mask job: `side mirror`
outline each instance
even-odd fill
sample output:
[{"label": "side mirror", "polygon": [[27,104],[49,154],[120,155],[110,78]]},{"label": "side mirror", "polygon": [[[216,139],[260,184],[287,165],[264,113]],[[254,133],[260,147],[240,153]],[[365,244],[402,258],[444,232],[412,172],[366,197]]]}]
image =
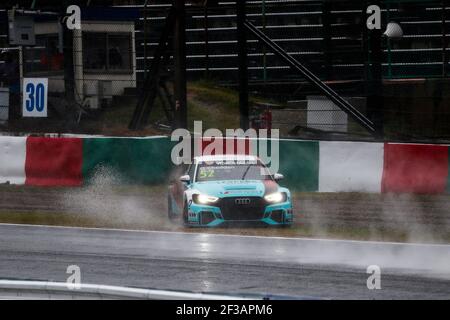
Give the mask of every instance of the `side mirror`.
[{"label": "side mirror", "polygon": [[284,179],[284,175],[280,174],[281,173],[277,173],[275,174],[274,175],[274,180],[276,181],[280,181]]},{"label": "side mirror", "polygon": [[180,177],[179,180],[184,183],[190,183],[191,179],[189,175],[184,175]]}]

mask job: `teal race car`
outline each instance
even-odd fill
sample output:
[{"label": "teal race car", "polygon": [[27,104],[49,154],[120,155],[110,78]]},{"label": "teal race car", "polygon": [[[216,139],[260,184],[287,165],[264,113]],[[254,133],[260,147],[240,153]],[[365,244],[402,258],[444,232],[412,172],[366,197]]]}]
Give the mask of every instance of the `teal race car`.
[{"label": "teal race car", "polygon": [[272,175],[256,156],[249,156],[221,155],[219,156],[210,156],[196,157],[186,173],[169,186],[168,201],[168,215],[171,220],[182,218],[184,225],[192,227],[214,227],[240,224],[251,225],[276,226],[290,226],[293,222],[293,209],[291,195],[289,189],[278,186],[278,182],[284,177],[280,174]]}]

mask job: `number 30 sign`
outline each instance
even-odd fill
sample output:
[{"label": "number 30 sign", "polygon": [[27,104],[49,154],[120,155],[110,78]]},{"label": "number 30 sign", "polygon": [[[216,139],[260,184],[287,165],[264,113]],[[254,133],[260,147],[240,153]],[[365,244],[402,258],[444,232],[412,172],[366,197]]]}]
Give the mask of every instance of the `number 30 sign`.
[{"label": "number 30 sign", "polygon": [[23,117],[47,117],[47,106],[48,84],[48,78],[24,78],[23,83]]}]

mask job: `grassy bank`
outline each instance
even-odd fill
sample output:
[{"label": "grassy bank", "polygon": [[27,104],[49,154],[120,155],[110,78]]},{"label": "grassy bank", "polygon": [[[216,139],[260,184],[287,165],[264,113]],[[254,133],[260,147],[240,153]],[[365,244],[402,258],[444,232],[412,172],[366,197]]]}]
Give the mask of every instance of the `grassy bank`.
[{"label": "grassy bank", "polygon": [[450,243],[450,235],[447,233],[435,234],[433,240],[424,238],[422,241],[411,241],[409,233],[405,231],[392,229],[379,229],[375,230],[369,226],[364,228],[346,227],[331,227],[324,228],[319,231],[314,227],[297,223],[290,228],[246,228],[242,227],[230,228],[217,228],[213,229],[203,228],[185,228],[179,223],[160,220],[158,224],[156,221],[138,222],[114,221],[110,219],[105,219],[91,218],[86,216],[63,213],[18,212],[17,212],[0,212],[0,223],[13,224],[43,225],[73,227],[122,229],[154,231],[203,232],[201,233],[275,237],[312,238],[356,240],[367,241],[409,242],[432,243],[439,243],[446,244]]},{"label": "grassy bank", "polygon": [[83,188],[40,188],[5,186],[0,186],[0,223],[27,224],[101,228],[118,228],[125,229],[220,233],[259,236],[329,238],[338,239],[436,243],[450,243],[450,205],[446,196],[382,195],[353,193],[341,194],[298,193],[294,195],[295,223],[291,228],[244,228],[192,229],[183,227],[180,222],[170,222],[167,216],[166,186],[142,187],[116,187],[95,185]]}]

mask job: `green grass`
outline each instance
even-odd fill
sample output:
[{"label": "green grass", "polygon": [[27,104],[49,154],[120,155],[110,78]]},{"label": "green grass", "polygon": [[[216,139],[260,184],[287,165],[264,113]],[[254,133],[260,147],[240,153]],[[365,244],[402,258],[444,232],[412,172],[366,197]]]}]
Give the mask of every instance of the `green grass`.
[{"label": "green grass", "polygon": [[131,99],[129,103],[118,106],[114,106],[112,109],[108,110],[100,116],[99,120],[103,125],[104,127],[117,126],[123,126],[128,124],[132,117],[134,111],[135,103],[131,102],[135,100]]},{"label": "green grass", "polygon": [[[230,89],[220,87],[212,82],[204,81],[192,82],[188,84],[188,117],[189,129],[193,130],[193,121],[202,121],[204,130],[211,128],[217,128],[222,131],[239,127],[239,97],[238,92]],[[136,97],[122,97],[116,100],[115,104],[102,112],[97,120],[83,120],[82,124],[89,132],[97,130],[99,134],[115,134],[128,135],[132,133],[136,135],[157,134],[163,134],[166,132],[160,132],[155,128],[149,131],[145,129],[142,133],[138,132],[129,132],[128,125],[131,119],[138,100]],[[168,123],[160,100],[157,97],[150,118],[150,124],[160,121],[164,123]],[[253,97],[251,101],[257,101]]]},{"label": "green grass", "polygon": [[[188,121],[189,129],[193,131],[194,121],[202,121],[203,130],[211,128],[217,128],[225,133],[225,129],[235,129],[239,127],[239,95],[237,91],[219,86],[212,81],[201,81],[191,82],[187,84],[188,104]],[[128,130],[128,125],[131,119],[138,100],[137,97],[121,97],[116,100],[115,104],[102,112],[97,120],[83,120],[82,125],[91,132],[96,130],[100,134],[130,135],[165,134],[166,132],[159,131],[156,128],[143,130],[142,132],[132,132]],[[150,118],[150,124],[158,122],[168,123],[160,100],[157,97]],[[250,96],[250,103],[258,102],[262,102],[261,98]]]},{"label": "green grass", "polygon": [[194,94],[197,100],[206,104],[217,104],[228,108],[232,110],[238,111],[239,105],[239,96],[238,92],[233,90],[217,86],[217,85],[212,82],[204,81],[198,81],[196,82],[192,82],[188,84],[188,94]]},{"label": "green grass", "polygon": [[193,122],[201,120],[204,130],[211,128],[216,128],[224,132],[226,129],[237,128],[239,127],[239,98],[238,93],[232,90],[219,87],[216,86],[212,83],[204,81],[190,83],[188,86],[188,119],[189,129],[193,131]]},{"label": "green grass", "polygon": [[[319,232],[315,229],[306,225],[297,224],[289,228],[219,228],[215,229],[203,228],[185,228],[179,223],[159,222],[138,223],[119,221],[115,221],[111,219],[99,219],[97,216],[94,220],[85,215],[77,215],[65,213],[17,212],[0,212],[0,223],[42,225],[74,227],[122,229],[161,231],[167,230],[189,232],[199,232],[215,234],[228,234],[254,236],[281,237],[316,238],[345,239],[347,240],[408,242],[408,234],[397,230],[386,229],[356,228],[342,228],[330,227],[324,228]],[[432,243],[441,243],[446,244],[450,243],[450,234],[441,234],[436,236]]]},{"label": "green grass", "polygon": [[[157,194],[163,194],[167,189],[167,185],[163,184],[147,185],[138,185],[125,184],[121,185],[111,185],[105,186],[105,191],[112,192],[116,194],[125,195],[144,195],[152,193]],[[21,193],[25,194],[29,194],[31,192],[40,192],[55,193],[62,192],[68,190],[82,190],[78,187],[67,187],[63,186],[57,187],[42,187],[36,186],[20,185],[0,184],[0,192],[4,191]],[[89,188],[89,185],[85,186]]]},{"label": "green grass", "polygon": [[64,213],[52,213],[30,212],[0,212],[0,223],[19,224],[42,225],[62,226],[85,227],[95,227],[98,222],[89,219],[85,217],[78,217],[70,214]]},{"label": "green grass", "polygon": [[[98,195],[101,199],[103,193],[112,197],[137,197],[137,199],[144,199],[135,215],[131,215],[114,212],[110,213],[101,211],[79,213],[77,207],[70,204],[66,207],[51,207],[47,209],[39,209],[38,203],[36,211],[29,211],[29,206],[20,207],[20,199],[32,195],[39,198],[39,194],[44,193],[52,199],[51,193],[57,195],[66,191],[70,192],[71,188],[46,188],[0,185],[0,192],[9,192],[11,199],[16,199],[17,203],[16,209],[7,206],[0,210],[0,223],[26,224],[102,228],[196,232],[260,236],[324,238],[358,240],[405,242],[410,241],[436,243],[450,243],[450,233],[444,224],[436,224],[430,227],[430,234],[412,234],[410,229],[401,223],[396,225],[388,224],[375,220],[366,224],[360,222],[367,219],[367,213],[363,212],[352,222],[346,219],[351,210],[352,203],[360,204],[374,201],[383,206],[385,197],[390,198],[390,195],[385,195],[358,193],[294,193],[293,195],[299,205],[294,224],[291,228],[242,228],[194,229],[184,228],[180,222],[172,223],[167,219],[166,201],[167,185],[143,186],[128,185],[118,186],[108,186],[104,189],[97,190]],[[352,200],[348,207],[339,208],[339,212],[326,211],[326,207],[315,216],[314,205],[323,202],[344,203],[348,200]],[[424,195],[415,197],[418,206],[431,202],[439,201],[445,201],[445,196],[433,197]],[[139,213],[143,204],[150,215]],[[309,201],[312,207],[308,209],[308,204],[302,205],[302,201]],[[83,189],[76,188],[76,192],[83,192]],[[87,188],[84,192],[89,193],[91,189]],[[315,217],[321,221],[316,221]]]}]

